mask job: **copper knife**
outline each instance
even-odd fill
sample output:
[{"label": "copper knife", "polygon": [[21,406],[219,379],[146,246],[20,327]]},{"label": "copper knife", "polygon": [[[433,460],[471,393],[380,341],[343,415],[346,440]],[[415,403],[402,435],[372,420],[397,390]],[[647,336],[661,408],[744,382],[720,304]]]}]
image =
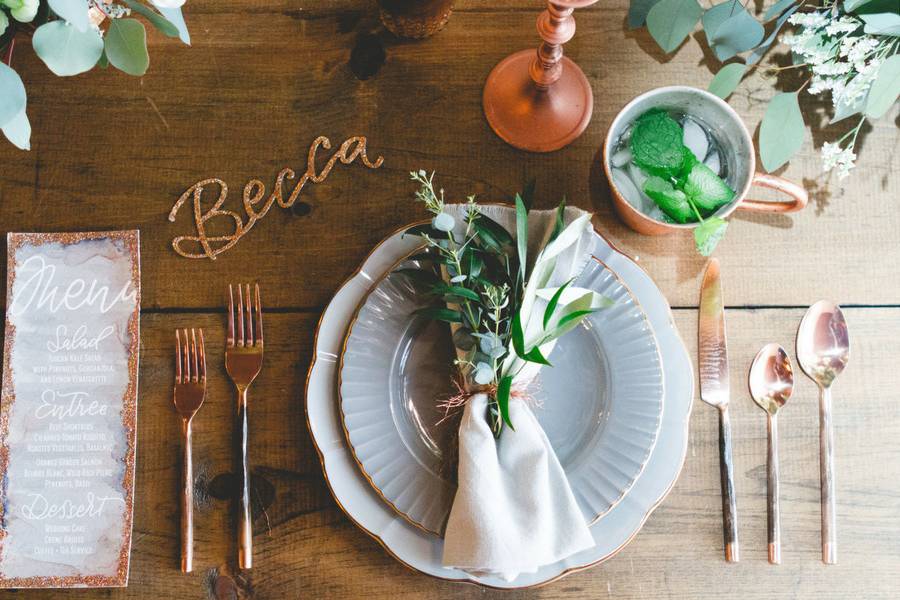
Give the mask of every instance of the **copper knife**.
[{"label": "copper knife", "polygon": [[724,305],[718,260],[714,258],[709,262],[704,276],[700,294],[698,339],[700,394],[701,400],[717,408],[719,412],[719,446],[725,558],[729,562],[739,562],[739,552],[736,500],[733,471],[732,435],[728,409],[730,393]]}]

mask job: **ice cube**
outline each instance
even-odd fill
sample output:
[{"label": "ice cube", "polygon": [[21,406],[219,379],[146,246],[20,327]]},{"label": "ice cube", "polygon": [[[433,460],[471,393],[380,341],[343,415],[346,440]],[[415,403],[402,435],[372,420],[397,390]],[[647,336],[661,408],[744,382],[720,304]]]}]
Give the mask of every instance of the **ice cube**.
[{"label": "ice cube", "polygon": [[709,141],[704,129],[693,120],[686,118],[683,123],[683,142],[685,146],[689,148],[697,159],[706,156],[709,146]]},{"label": "ice cube", "polygon": [[613,154],[611,161],[613,167],[620,168],[624,167],[628,163],[632,160],[632,155],[630,150],[626,147],[621,149]]},{"label": "ice cube", "polygon": [[708,167],[719,176],[721,177],[721,165],[720,156],[718,151],[713,151],[705,158],[704,163]]},{"label": "ice cube", "polygon": [[643,211],[641,193],[639,189],[623,169],[612,168],[612,174],[613,184],[626,201],[638,210]]},{"label": "ice cube", "polygon": [[636,164],[630,163],[628,166],[628,173],[636,187],[640,190],[643,189],[643,184],[649,176],[641,170]]}]

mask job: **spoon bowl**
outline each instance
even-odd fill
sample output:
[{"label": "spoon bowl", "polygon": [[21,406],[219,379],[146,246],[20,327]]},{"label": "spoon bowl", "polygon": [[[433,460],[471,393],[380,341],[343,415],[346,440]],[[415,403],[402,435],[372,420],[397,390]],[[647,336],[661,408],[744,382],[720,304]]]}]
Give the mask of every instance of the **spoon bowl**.
[{"label": "spoon bowl", "polygon": [[849,359],[850,348],[847,324],[840,307],[831,302],[823,300],[811,306],[801,321],[797,337],[797,357],[803,371],[820,386],[827,388],[844,369]]},{"label": "spoon bowl", "polygon": [[749,373],[749,385],[751,396],[758,405],[769,414],[774,415],[785,404],[792,394],[794,381],[791,362],[785,350],[779,344],[771,343],[763,347],[755,357]]}]

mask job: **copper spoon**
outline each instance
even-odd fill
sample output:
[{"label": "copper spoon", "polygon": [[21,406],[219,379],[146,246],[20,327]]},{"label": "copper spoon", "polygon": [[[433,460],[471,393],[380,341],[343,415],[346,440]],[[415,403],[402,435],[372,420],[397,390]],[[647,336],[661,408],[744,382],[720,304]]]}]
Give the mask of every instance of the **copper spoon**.
[{"label": "copper spoon", "polygon": [[820,301],[810,307],[801,322],[797,336],[797,354],[799,363],[806,374],[817,383],[819,389],[820,411],[820,466],[821,500],[822,554],[824,564],[833,564],[837,563],[836,540],[835,493],[833,470],[834,441],[831,409],[832,401],[830,388],[834,380],[844,369],[849,359],[850,350],[847,324],[839,306],[827,301]]},{"label": "copper spoon", "polygon": [[752,398],[767,414],[768,445],[767,460],[768,483],[767,488],[768,559],[771,564],[781,564],[781,544],[780,521],[777,412],[791,396],[793,389],[793,374],[790,360],[786,352],[779,344],[770,343],[761,349],[753,361],[749,374],[749,387]]}]

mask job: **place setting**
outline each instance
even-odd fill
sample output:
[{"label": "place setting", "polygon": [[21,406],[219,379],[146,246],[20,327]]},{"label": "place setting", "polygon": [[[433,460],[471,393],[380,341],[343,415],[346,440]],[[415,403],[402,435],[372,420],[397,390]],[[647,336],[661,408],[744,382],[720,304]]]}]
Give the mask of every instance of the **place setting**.
[{"label": "place setting", "polygon": [[[834,227],[820,189],[803,171],[806,126],[821,154],[818,176],[846,179],[874,122],[895,111],[900,89],[900,12],[878,0],[813,4],[784,0],[765,6],[673,0],[632,1],[603,33],[605,44],[640,37],[656,74],[682,45],[699,43],[716,72],[708,85],[640,77],[641,89],[600,91],[597,65],[587,53],[601,9],[595,0],[551,0],[529,17],[534,45],[493,57],[477,83],[478,126],[485,139],[464,139],[470,155],[458,161],[458,147],[435,149],[424,125],[419,147],[378,135],[396,109],[391,86],[368,87],[380,69],[399,69],[425,100],[438,79],[434,63],[418,71],[408,61],[437,59],[441,68],[464,62],[440,45],[443,36],[483,34],[493,11],[441,1],[380,0],[365,11],[333,14],[323,7],[282,11],[300,42],[322,33],[323,21],[348,39],[347,57],[305,57],[319,77],[290,93],[296,111],[321,87],[332,96],[317,99],[299,160],[268,141],[263,173],[235,172],[173,152],[153,218],[138,210],[78,213],[64,229],[31,214],[9,224],[0,439],[0,588],[128,588],[110,594],[188,597],[184,582],[195,582],[208,598],[354,597],[368,593],[343,572],[376,550],[437,587],[407,590],[438,595],[460,582],[486,590],[530,590],[612,561],[656,518],[671,546],[640,546],[643,553],[690,546],[690,553],[630,567],[630,582],[667,578],[688,563],[715,579],[731,573],[739,596],[760,579],[828,578],[849,562],[855,570],[858,514],[848,514],[864,491],[840,482],[858,466],[862,442],[842,429],[851,419],[835,398],[859,399],[859,370],[871,369],[872,326],[857,315],[897,308],[889,303],[862,304],[841,281],[842,256],[816,257],[817,286],[800,288],[797,246],[823,241],[772,234],[779,228]],[[32,117],[50,114],[26,103],[21,39],[55,77],[109,68],[142,78],[149,70],[146,23],[171,41],[159,51],[192,54],[191,44],[181,0],[109,1],[0,0],[0,128],[18,153],[31,149]],[[757,128],[733,99],[745,79],[764,76],[774,85]],[[352,111],[328,113],[341,77],[353,77]],[[587,575],[574,589],[587,596],[622,596],[604,571],[605,590]],[[816,538],[792,536],[809,523],[803,493],[816,487]],[[573,198],[581,165],[603,184]],[[816,465],[789,450],[805,439],[817,441]],[[176,137],[158,104],[146,93],[161,135]],[[657,511],[685,477],[690,474],[673,511]],[[789,65],[764,60],[779,41],[788,51]],[[698,596],[695,588],[655,590],[648,595]],[[571,57],[576,12],[587,24]],[[861,239],[827,239],[832,255]],[[460,172],[491,152],[484,174]],[[523,178],[509,191],[498,165]],[[829,99],[824,109],[800,102],[801,94]],[[307,576],[318,581],[312,590],[282,581]],[[464,130],[472,115],[444,114]],[[818,130],[812,122],[825,109],[831,122]],[[376,96],[378,120],[367,116]]]}]

